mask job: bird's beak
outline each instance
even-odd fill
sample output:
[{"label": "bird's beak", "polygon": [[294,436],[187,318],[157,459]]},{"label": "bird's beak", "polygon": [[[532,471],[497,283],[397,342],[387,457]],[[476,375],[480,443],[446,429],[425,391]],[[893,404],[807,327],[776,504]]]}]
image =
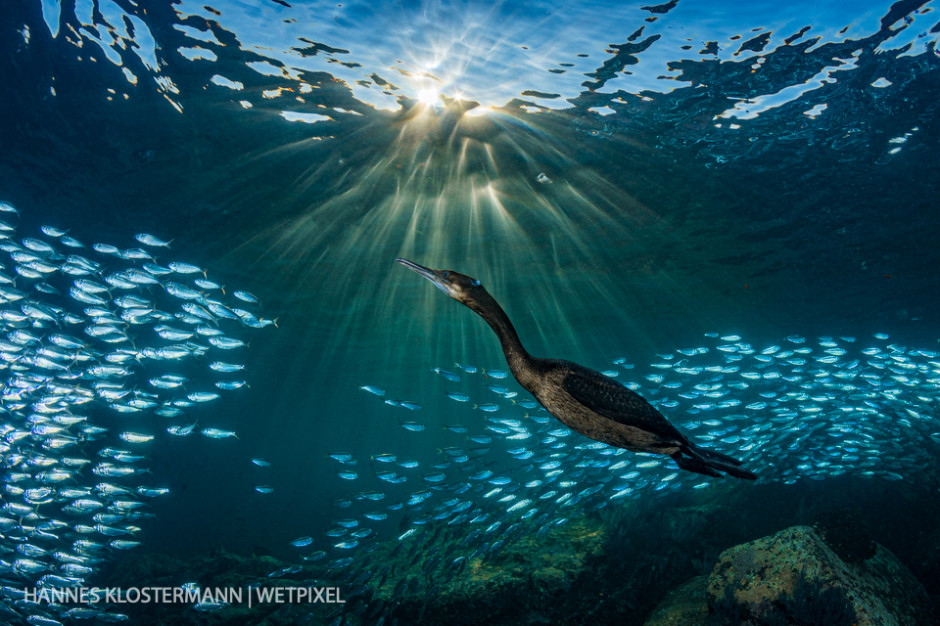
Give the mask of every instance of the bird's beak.
[{"label": "bird's beak", "polygon": [[443,278],[439,276],[438,272],[429,268],[425,267],[403,258],[395,258],[397,262],[432,282],[435,286],[449,296],[451,295],[447,282]]}]

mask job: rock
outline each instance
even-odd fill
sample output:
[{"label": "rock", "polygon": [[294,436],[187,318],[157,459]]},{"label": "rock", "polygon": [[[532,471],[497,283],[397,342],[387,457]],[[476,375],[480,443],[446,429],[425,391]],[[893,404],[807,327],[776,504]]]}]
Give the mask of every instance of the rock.
[{"label": "rock", "polygon": [[[397,562],[394,576],[389,576],[379,585],[370,585],[373,603],[379,601],[395,606],[394,618],[400,623],[444,624],[515,623],[536,624],[557,622],[560,614],[573,605],[579,608],[607,599],[597,596],[585,598],[572,587],[592,575],[589,564],[595,562],[604,550],[606,534],[601,520],[579,517],[540,536],[530,535],[521,538],[495,555],[484,558],[477,556],[468,560],[457,576],[451,568],[446,568],[430,593],[420,563]],[[400,592],[402,579],[421,583]],[[446,552],[447,544],[442,541],[426,548]]]},{"label": "rock", "polygon": [[927,594],[923,587],[897,558],[883,546],[877,544],[873,557],[856,564],[845,563],[810,527],[796,526],[777,533],[724,551],[708,578],[706,590],[707,601],[715,622],[763,624],[796,623],[856,624],[860,626],[904,626],[929,623]]},{"label": "rock", "polygon": [[707,576],[697,576],[670,592],[653,611],[644,626],[704,626],[707,622],[709,615],[709,611],[705,596],[705,589],[707,581]]}]

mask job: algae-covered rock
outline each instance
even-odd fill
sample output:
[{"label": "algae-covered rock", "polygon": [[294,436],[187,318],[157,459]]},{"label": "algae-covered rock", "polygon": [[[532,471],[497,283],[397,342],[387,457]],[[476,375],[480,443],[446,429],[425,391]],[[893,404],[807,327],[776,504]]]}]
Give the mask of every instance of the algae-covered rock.
[{"label": "algae-covered rock", "polygon": [[706,594],[714,623],[749,623],[753,624],[806,623],[849,624],[883,626],[903,626],[927,623],[927,596],[923,587],[897,558],[883,546],[877,545],[872,557],[859,563],[846,563],[810,527],[796,526],[757,540],[731,548],[722,553],[707,581]]},{"label": "algae-covered rock", "polygon": [[[372,602],[395,603],[395,617],[404,622],[463,624],[490,623],[539,623],[550,621],[559,610],[559,604],[581,597],[571,592],[572,586],[588,574],[587,563],[599,557],[604,547],[606,536],[603,524],[599,520],[580,517],[550,531],[542,537],[530,536],[522,537],[497,555],[484,558],[478,556],[468,559],[460,574],[435,583],[431,589],[418,582],[426,580],[419,564],[395,567],[395,574],[384,579],[382,585],[372,589]],[[449,545],[433,545],[430,549],[446,552]],[[546,598],[556,599],[554,603],[547,603]]]},{"label": "algae-covered rock", "polygon": [[705,596],[705,589],[707,582],[707,576],[702,575],[691,579],[670,592],[653,611],[644,626],[703,626],[707,623],[709,616],[709,611]]}]

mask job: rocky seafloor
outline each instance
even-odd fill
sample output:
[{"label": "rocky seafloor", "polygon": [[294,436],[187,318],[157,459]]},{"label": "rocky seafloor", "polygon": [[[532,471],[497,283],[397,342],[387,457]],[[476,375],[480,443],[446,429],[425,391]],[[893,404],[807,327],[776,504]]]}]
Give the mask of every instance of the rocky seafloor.
[{"label": "rocky seafloor", "polygon": [[422,578],[423,553],[439,553],[443,547],[430,542],[410,554],[396,549],[395,539],[375,547],[371,562],[389,565],[381,578],[360,570],[355,580],[339,578],[310,564],[297,565],[266,556],[239,556],[219,548],[198,557],[184,559],[146,552],[116,563],[98,584],[172,586],[196,583],[204,587],[237,587],[338,586],[346,604],[277,603],[228,605],[200,611],[187,604],[129,605],[121,608],[137,624],[546,624],[751,625],[815,624],[934,625],[940,603],[940,533],[933,522],[940,511],[938,490],[914,489],[870,481],[837,484],[725,486],[686,496],[613,504],[599,512],[572,516],[570,521],[541,536],[524,535],[495,554],[469,560],[457,574],[429,585]]}]

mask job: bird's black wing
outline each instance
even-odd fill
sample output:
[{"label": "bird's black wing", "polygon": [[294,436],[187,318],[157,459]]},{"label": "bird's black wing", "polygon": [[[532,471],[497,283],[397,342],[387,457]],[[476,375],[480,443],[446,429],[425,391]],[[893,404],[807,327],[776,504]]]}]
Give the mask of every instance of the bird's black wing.
[{"label": "bird's black wing", "polygon": [[577,401],[598,414],[625,425],[634,426],[655,434],[665,439],[684,443],[687,439],[674,427],[651,405],[642,397],[619,383],[600,373],[576,364],[567,362],[563,365],[569,370],[563,380],[562,388]]}]

